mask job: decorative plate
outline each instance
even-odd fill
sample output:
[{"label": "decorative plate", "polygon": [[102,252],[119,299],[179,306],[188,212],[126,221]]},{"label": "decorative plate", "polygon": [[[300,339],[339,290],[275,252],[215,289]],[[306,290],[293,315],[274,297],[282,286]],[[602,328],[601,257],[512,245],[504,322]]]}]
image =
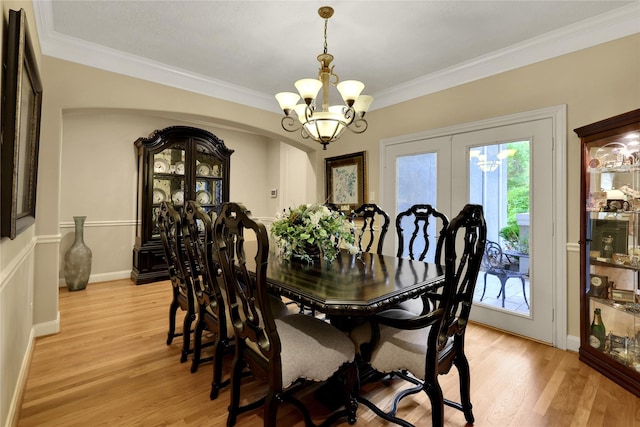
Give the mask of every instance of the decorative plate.
[{"label": "decorative plate", "polygon": [[171,199],[174,204],[180,205],[184,203],[184,194],[183,190],[176,190],[172,192]]},{"label": "decorative plate", "polygon": [[154,190],[153,188],[153,196],[152,194],[154,204],[158,204],[165,201],[167,199],[166,194],[162,189],[155,188]]},{"label": "decorative plate", "polygon": [[211,175],[216,177],[220,177],[221,176],[220,171],[220,166],[218,165],[214,165],[212,169]]},{"label": "decorative plate", "polygon": [[211,175],[212,170],[210,165],[206,163],[201,163],[197,166],[196,173],[197,175],[202,176],[207,176]]},{"label": "decorative plate", "polygon": [[175,163],[175,168],[176,174],[183,175],[184,175],[185,171],[185,166],[183,161],[179,161]]},{"label": "decorative plate", "polygon": [[199,191],[196,195],[196,201],[201,204],[207,204],[211,203],[211,196],[209,192],[202,190],[204,191]]},{"label": "decorative plate", "polygon": [[159,173],[168,173],[169,171],[169,164],[166,160],[159,158],[155,159],[154,160],[154,172]]}]

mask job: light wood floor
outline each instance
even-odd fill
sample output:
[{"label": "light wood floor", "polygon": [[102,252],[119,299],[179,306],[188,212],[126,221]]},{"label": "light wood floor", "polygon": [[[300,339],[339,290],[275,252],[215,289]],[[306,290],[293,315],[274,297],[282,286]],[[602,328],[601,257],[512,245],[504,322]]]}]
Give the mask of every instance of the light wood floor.
[{"label": "light wood floor", "polygon": [[[175,339],[172,345],[166,346],[170,284],[166,282],[137,286],[126,280],[89,285],[84,291],[70,292],[60,289],[61,333],[37,339],[19,418],[19,426],[225,426],[229,390],[224,390],[216,401],[210,401],[211,363],[202,365],[196,374],[190,373],[190,362],[179,364],[181,338]],[[467,333],[467,350],[472,372],[472,399],[477,426],[640,426],[640,400],[579,361],[577,355],[472,324]],[[406,400],[399,414],[418,426],[430,426],[430,407],[427,399],[422,396]],[[365,392],[374,401],[387,400],[401,384],[393,382],[384,385],[367,386]],[[288,405],[281,405],[278,426],[304,426],[297,412]],[[357,426],[387,426],[360,404]],[[453,373],[441,378],[445,394],[457,398],[457,374]],[[465,426],[464,416],[454,409],[445,407],[446,426]],[[260,410],[239,417],[238,426],[262,426]],[[261,390],[259,382],[248,379],[243,389],[250,396],[257,396]],[[320,421],[326,412],[320,404],[314,404],[313,417]],[[313,394],[310,390],[306,395],[313,405]]]}]

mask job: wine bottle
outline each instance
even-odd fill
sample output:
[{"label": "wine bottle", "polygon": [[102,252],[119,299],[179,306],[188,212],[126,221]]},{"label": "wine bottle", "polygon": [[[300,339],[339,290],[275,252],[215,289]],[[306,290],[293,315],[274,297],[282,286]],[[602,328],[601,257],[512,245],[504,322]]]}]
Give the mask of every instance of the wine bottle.
[{"label": "wine bottle", "polygon": [[589,342],[591,346],[601,351],[604,351],[605,345],[605,338],[606,336],[605,327],[602,321],[600,308],[596,308],[594,312],[594,317],[591,326],[591,331],[589,339]]}]

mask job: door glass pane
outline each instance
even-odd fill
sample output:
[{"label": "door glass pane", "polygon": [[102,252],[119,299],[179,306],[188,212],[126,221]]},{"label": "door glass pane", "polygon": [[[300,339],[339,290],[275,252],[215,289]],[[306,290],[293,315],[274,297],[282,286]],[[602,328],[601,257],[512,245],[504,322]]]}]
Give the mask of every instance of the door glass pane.
[{"label": "door glass pane", "polygon": [[[397,175],[397,199],[396,214],[405,211],[415,204],[429,204],[437,209],[436,203],[437,199],[437,153],[426,153],[414,155],[397,157],[397,163],[396,167]],[[430,245],[425,260],[429,262],[433,261],[435,249],[435,245]],[[429,236],[437,236],[439,231],[435,229],[436,224],[431,222],[427,231]],[[414,247],[414,253],[421,253],[424,248],[423,244],[418,243]],[[410,241],[405,238],[403,252],[407,254],[407,247]],[[405,225],[404,229],[410,229],[411,225]]]},{"label": "door glass pane", "polygon": [[530,158],[530,142],[527,140],[474,147],[469,150],[469,185],[470,203],[483,205],[487,226],[487,254],[484,258],[474,296],[474,303],[511,311],[525,315],[530,313],[529,304],[530,298],[529,255]]}]

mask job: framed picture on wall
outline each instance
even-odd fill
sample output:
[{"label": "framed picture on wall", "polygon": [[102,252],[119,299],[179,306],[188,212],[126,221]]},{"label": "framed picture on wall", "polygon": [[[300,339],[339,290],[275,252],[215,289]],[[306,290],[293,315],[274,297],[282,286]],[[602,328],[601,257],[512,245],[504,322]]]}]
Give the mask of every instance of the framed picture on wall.
[{"label": "framed picture on wall", "polygon": [[325,159],[325,176],[326,202],[335,205],[343,212],[348,213],[362,204],[366,203],[367,185],[366,151],[358,152]]},{"label": "framed picture on wall", "polygon": [[33,48],[28,31],[25,10],[10,10],[4,64],[4,71],[2,115],[2,147],[0,155],[1,167],[1,192],[0,232],[1,236],[13,239],[21,232],[35,222],[36,204],[36,186],[42,99],[42,86]]}]

